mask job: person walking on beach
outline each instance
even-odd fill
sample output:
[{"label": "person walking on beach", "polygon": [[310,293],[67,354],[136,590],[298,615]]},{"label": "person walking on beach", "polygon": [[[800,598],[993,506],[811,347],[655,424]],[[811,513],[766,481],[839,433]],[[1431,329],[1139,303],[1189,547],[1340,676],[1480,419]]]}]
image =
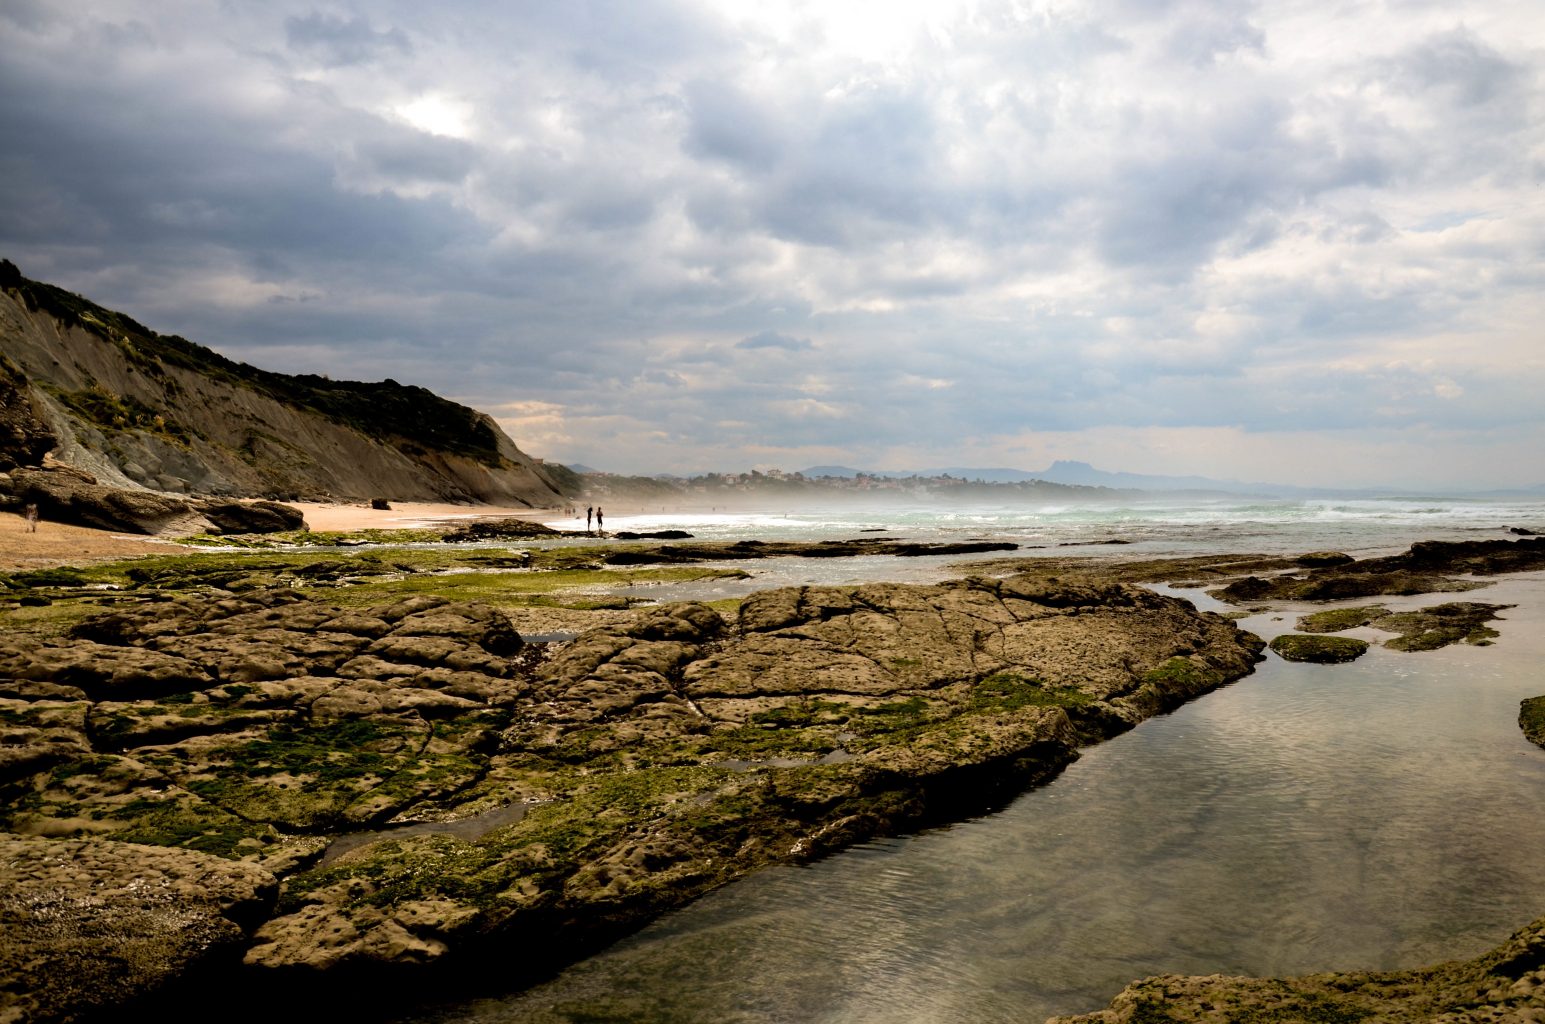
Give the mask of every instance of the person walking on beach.
[{"label": "person walking on beach", "polygon": [[596,529],[598,533],[604,533],[603,516],[603,510],[598,506],[595,511],[596,513]]},{"label": "person walking on beach", "polygon": [[594,513],[594,506],[587,507],[586,520],[586,529],[587,533],[592,531],[592,520]]},{"label": "person walking on beach", "polygon": [[32,533],[36,533],[39,516],[39,509],[37,504],[33,503],[29,503],[25,508],[24,513],[27,525],[27,532]]}]

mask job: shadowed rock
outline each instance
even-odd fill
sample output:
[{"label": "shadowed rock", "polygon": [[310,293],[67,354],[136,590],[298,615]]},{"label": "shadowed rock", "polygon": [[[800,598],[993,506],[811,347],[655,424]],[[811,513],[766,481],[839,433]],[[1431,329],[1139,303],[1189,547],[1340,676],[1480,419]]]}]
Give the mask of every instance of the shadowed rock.
[{"label": "shadowed rock", "polygon": [[0,480],[0,494],[12,505],[36,504],[44,520],[146,535],[205,533],[268,533],[305,528],[303,513],[290,506],[268,501],[246,503],[217,499],[183,498],[149,491],[103,486],[87,474],[60,466],[46,469],[18,468]]},{"label": "shadowed rock", "polygon": [[1020,546],[1011,542],[983,541],[949,542],[909,542],[880,538],[808,542],[790,541],[771,542],[747,541],[714,543],[706,542],[690,545],[663,545],[647,548],[634,548],[606,553],[603,560],[608,564],[619,565],[670,564],[771,558],[776,557],[841,558],[865,555],[888,555],[902,557],[953,555],[1015,550]]},{"label": "shadowed rock", "polygon": [[278,887],[272,875],[256,866],[182,849],[161,848],[95,839],[53,841],[0,834],[0,863],[6,866],[0,889],[0,965],[0,1020],[40,1023],[69,1021],[91,1011],[123,1013],[123,1004],[153,992],[192,969],[238,950],[248,939],[248,929],[271,911]]}]

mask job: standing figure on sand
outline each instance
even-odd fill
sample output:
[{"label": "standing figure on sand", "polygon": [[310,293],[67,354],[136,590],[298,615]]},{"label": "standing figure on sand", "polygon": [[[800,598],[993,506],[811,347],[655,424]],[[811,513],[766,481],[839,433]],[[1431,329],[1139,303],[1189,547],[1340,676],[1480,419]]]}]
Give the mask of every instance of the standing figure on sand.
[{"label": "standing figure on sand", "polygon": [[37,504],[33,503],[29,503],[25,508],[24,514],[27,526],[27,532],[34,533],[37,531],[37,525],[39,518],[39,508]]},{"label": "standing figure on sand", "polygon": [[591,533],[592,527],[592,521],[594,513],[594,506],[587,507],[586,518],[586,531]]},{"label": "standing figure on sand", "polygon": [[596,507],[596,528],[598,533],[604,533],[604,515],[603,511],[600,507]]}]

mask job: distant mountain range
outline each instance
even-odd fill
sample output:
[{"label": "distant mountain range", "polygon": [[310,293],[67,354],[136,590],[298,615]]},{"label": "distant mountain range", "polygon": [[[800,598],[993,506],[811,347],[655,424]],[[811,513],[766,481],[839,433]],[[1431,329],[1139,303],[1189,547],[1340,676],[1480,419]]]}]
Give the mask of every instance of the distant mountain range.
[{"label": "distant mountain range", "polygon": [[[1059,460],[1044,470],[1030,471],[1008,468],[953,467],[907,471],[883,470],[859,470],[843,466],[816,466],[801,471],[807,477],[853,477],[863,473],[874,476],[893,478],[948,476],[990,482],[1011,482],[1041,480],[1054,483],[1149,491],[1181,491],[1283,498],[1324,497],[1386,497],[1423,492],[1388,489],[1355,489],[1315,488],[1263,482],[1245,482],[1196,476],[1175,476],[1099,470],[1086,462]],[[1483,492],[1472,492],[1472,496],[1545,496],[1545,483],[1534,487]]]}]

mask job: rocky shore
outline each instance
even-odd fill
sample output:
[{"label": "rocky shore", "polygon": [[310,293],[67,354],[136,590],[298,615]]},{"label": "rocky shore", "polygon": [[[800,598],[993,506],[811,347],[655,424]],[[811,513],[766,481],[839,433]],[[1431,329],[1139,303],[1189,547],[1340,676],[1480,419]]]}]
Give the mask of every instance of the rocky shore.
[{"label": "rocky shore", "polygon": [[[1060,585],[1010,578],[941,585],[779,589],[751,596],[731,620],[700,604],[659,606],[555,648],[525,642],[496,609],[423,596],[353,611],[277,589],[220,598],[163,596],[81,622],[61,639],[0,649],[2,824],[8,860],[29,866],[6,882],[3,1004],[13,1020],[86,1020],[217,963],[286,986],[350,978],[400,986],[441,964],[471,963],[493,952],[532,969],[579,955],[671,906],[766,863],[814,857],[864,838],[977,812],[1060,769],[1079,748],[1248,672],[1262,645],[1223,619],[1135,587]],[[37,964],[57,965],[40,985]]]},{"label": "rocky shore", "polygon": [[[1079,562],[1076,578],[1053,559],[1005,561],[1023,572],[930,585],[877,584],[768,590],[714,607],[690,602],[574,616],[591,624],[571,638],[531,643],[501,608],[426,591],[458,592],[455,577],[417,572],[408,555],[233,555],[138,562],[106,597],[66,571],[10,578],[82,609],[59,635],[13,633],[0,647],[0,889],[0,1020],[76,1021],[199,1003],[213,986],[239,986],[257,1018],[308,993],[391,1000],[432,980],[496,977],[510,987],[587,953],[668,909],[761,866],[818,857],[857,841],[981,813],[1061,769],[1084,747],[1249,672],[1264,645],[1227,619],[1132,584],[1159,580],[1210,588],[1237,601],[1332,600],[1349,589],[1384,594],[1468,589],[1487,574],[1541,567],[1545,550],[1530,541],[1416,546],[1404,556],[1359,562],[1341,555]],[[1161,979],[1136,984],[1094,1021],[1411,1019],[1424,978],[1490,994],[1540,968],[1506,956],[1424,973],[1281,981]],[[1300,639],[1369,626],[1390,632],[1397,651],[1488,641],[1498,605],[1456,601],[1411,614],[1371,604],[1302,616]],[[596,572],[582,548],[539,556],[473,550],[453,556],[507,593],[521,575]],[[1520,726],[1540,743],[1543,698],[1521,708]],[[681,544],[599,549],[659,553],[668,573]],[[1485,1003],[1506,1019],[1521,1005],[1514,994]]]},{"label": "rocky shore", "polygon": [[1047,1024],[1239,1024],[1243,1022],[1356,1022],[1360,1024],[1484,1024],[1528,1024],[1545,1020],[1545,918],[1525,927],[1498,948],[1476,958],[1407,971],[1328,973],[1281,979],[1214,976],[1196,977],[1165,975],[1144,979],[1125,988],[1106,1010],[1087,1015],[1055,1018]]}]

